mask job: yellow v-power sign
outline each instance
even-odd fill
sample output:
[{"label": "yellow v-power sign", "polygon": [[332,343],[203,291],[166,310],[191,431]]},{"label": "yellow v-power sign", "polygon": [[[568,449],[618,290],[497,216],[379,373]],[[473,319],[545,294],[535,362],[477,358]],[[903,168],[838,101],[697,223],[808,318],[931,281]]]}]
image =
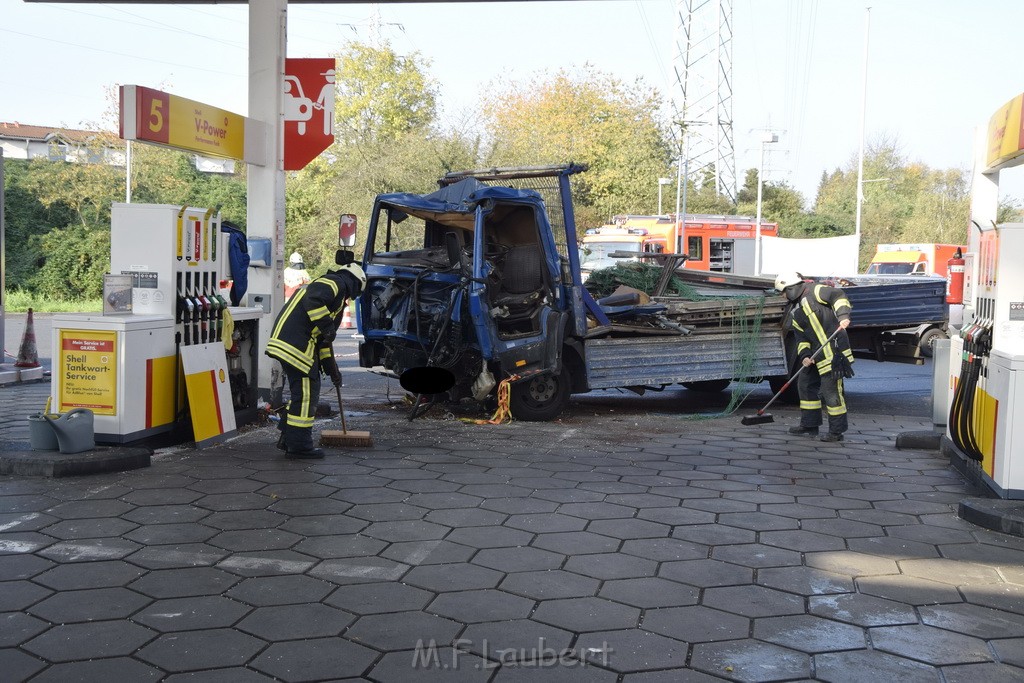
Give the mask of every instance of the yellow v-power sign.
[{"label": "yellow v-power sign", "polygon": [[194,152],[207,156],[222,157],[259,164],[264,164],[264,155],[258,153],[262,139],[255,129],[258,123],[246,117],[209,105],[138,85],[126,85],[120,87],[120,111],[119,132],[121,139],[141,141]]}]

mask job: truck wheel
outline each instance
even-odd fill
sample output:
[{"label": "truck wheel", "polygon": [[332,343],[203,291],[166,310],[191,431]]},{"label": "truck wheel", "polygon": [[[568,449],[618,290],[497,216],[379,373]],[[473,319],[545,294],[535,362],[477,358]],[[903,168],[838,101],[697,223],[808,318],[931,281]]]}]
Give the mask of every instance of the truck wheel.
[{"label": "truck wheel", "polygon": [[564,367],[560,375],[548,374],[540,375],[511,385],[510,407],[513,419],[527,421],[549,421],[555,419],[564,409],[570,396],[571,378],[569,373]]},{"label": "truck wheel", "polygon": [[689,382],[683,382],[682,384],[686,389],[706,393],[718,393],[724,391],[730,384],[732,380],[724,379],[712,380]]},{"label": "truck wheel", "polygon": [[933,345],[938,340],[947,338],[947,334],[940,328],[932,328],[922,334],[919,340],[919,348],[923,356],[931,358],[933,355]]}]

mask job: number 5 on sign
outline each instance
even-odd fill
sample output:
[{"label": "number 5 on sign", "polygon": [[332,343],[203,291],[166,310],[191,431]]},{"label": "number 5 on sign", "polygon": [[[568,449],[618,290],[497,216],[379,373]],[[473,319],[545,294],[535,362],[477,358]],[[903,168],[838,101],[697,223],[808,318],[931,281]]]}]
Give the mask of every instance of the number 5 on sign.
[{"label": "number 5 on sign", "polygon": [[138,131],[138,138],[156,143],[169,144],[169,128],[166,114],[169,109],[169,94],[148,88],[139,88],[138,95],[141,101],[141,109],[144,114],[144,131]]}]

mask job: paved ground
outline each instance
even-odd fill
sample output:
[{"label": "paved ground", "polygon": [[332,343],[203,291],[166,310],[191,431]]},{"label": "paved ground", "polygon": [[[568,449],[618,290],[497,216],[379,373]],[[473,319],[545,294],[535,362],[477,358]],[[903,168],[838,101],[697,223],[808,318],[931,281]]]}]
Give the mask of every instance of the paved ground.
[{"label": "paved ground", "polygon": [[[736,417],[695,421],[647,402],[580,400],[561,423],[478,426],[447,419],[442,409],[410,424],[403,406],[387,401],[378,388],[352,396],[350,428],[371,429],[376,446],[309,463],[284,460],[270,445],[275,433],[264,427],[214,449],[157,453],[149,469],[71,480],[0,478],[0,670],[5,680],[122,680],[219,681],[368,679],[378,681],[708,681],[713,680],[1024,681],[1024,540],[982,530],[955,517],[956,504],[970,489],[936,452],[894,450],[896,433],[929,428],[925,419],[855,413],[848,442],[832,446],[785,433],[795,413],[775,410],[778,423],[744,428]],[[0,389],[2,410],[16,414],[44,401],[46,385]],[[18,438],[10,425],[0,438]]]}]

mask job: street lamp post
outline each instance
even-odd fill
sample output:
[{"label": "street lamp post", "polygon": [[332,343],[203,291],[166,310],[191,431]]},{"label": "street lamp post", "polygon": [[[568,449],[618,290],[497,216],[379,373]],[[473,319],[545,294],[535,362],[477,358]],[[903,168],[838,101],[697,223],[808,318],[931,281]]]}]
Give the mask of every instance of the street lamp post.
[{"label": "street lamp post", "polygon": [[672,179],[665,177],[658,177],[658,214],[659,216],[663,215],[662,205],[662,188],[666,185],[672,184]]},{"label": "street lamp post", "polygon": [[764,166],[765,145],[778,142],[778,135],[773,133],[767,133],[762,137],[761,144],[760,161],[758,173],[757,198],[756,212],[754,274],[760,277],[761,273],[761,250],[762,194]]}]

